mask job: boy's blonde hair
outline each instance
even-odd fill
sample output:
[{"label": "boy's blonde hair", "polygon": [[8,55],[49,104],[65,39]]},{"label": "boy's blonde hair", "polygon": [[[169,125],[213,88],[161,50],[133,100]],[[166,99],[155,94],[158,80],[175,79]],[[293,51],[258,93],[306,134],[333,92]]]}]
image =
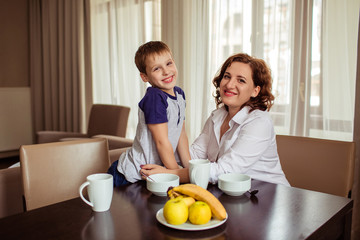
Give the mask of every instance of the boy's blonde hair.
[{"label": "boy's blonde hair", "polygon": [[137,67],[140,72],[146,74],[146,58],[149,56],[156,54],[160,54],[164,52],[169,52],[172,57],[172,53],[170,49],[164,42],[158,41],[150,41],[140,46],[137,51],[135,55],[135,63]]}]

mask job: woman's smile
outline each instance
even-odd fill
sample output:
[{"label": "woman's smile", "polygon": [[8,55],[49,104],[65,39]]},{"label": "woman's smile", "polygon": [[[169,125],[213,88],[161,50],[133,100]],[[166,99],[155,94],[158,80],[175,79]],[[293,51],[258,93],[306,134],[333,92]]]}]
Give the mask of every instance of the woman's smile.
[{"label": "woman's smile", "polygon": [[230,97],[238,94],[235,94],[237,93],[228,90],[224,90],[224,95]]}]

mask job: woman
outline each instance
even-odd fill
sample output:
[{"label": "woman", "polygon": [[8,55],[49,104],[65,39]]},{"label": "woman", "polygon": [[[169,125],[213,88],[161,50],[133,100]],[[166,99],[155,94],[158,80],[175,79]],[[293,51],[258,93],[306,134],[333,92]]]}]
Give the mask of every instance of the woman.
[{"label": "woman", "polygon": [[[246,174],[253,178],[265,181],[290,186],[282,170],[277,152],[276,137],[271,119],[268,112],[272,105],[274,97],[271,93],[272,81],[270,70],[263,60],[254,58],[246,54],[237,54],[230,57],[225,61],[216,77],[213,79],[213,83],[216,88],[216,92],[215,96],[217,107],[212,113],[206,122],[202,132],[190,147],[190,151],[192,159],[199,158],[209,159],[211,162],[209,182],[216,183],[220,174],[231,172],[238,172]],[[150,175],[155,173],[166,172],[173,173],[179,175],[182,182],[189,182],[188,168],[171,170],[155,165],[144,165],[141,171],[146,174]]]}]

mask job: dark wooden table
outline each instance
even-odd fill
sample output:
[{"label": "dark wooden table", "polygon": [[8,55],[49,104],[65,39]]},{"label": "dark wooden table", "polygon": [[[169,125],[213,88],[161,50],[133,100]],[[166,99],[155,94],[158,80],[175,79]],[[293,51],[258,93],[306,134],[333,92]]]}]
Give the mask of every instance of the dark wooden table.
[{"label": "dark wooden table", "polygon": [[167,199],[153,195],[147,190],[143,181],[138,183],[114,189],[114,193],[111,207],[109,211],[101,213],[96,213],[79,198],[74,199],[9,217],[0,219],[0,239],[128,239],[132,240],[141,239],[248,239],[271,239],[277,240],[302,239],[350,239],[351,221],[353,201],[349,199],[322,193],[289,187],[253,180],[251,188],[260,190],[258,194],[252,198],[247,194],[239,197],[231,197],[224,194],[214,185],[210,185],[208,189],[221,200],[228,213],[228,220],[222,225],[216,228],[200,231],[185,231],[172,229],[162,225],[155,219],[156,212],[163,207]]}]

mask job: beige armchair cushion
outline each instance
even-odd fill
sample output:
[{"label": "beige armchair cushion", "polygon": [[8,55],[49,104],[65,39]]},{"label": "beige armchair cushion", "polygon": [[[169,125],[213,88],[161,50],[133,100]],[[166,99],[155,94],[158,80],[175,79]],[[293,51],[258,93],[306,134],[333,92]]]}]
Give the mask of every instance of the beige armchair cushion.
[{"label": "beige armchair cushion", "polygon": [[23,212],[24,211],[23,198],[23,189],[21,175],[20,167],[15,167],[13,168],[6,168],[0,170],[0,218],[4,217]]},{"label": "beige armchair cushion", "polygon": [[27,145],[21,146],[20,151],[20,158],[23,181],[26,209],[29,210],[37,208],[73,198],[79,197],[79,188],[82,183],[86,181],[86,176],[95,173],[106,173],[110,165],[107,140],[102,138],[95,139],[89,139],[74,141]]},{"label": "beige armchair cushion", "polygon": [[277,135],[277,142],[278,152],[284,173],[292,186],[341,196],[347,197],[352,188],[354,175],[355,147],[355,143],[342,141],[328,140],[314,138],[293,136]]}]

